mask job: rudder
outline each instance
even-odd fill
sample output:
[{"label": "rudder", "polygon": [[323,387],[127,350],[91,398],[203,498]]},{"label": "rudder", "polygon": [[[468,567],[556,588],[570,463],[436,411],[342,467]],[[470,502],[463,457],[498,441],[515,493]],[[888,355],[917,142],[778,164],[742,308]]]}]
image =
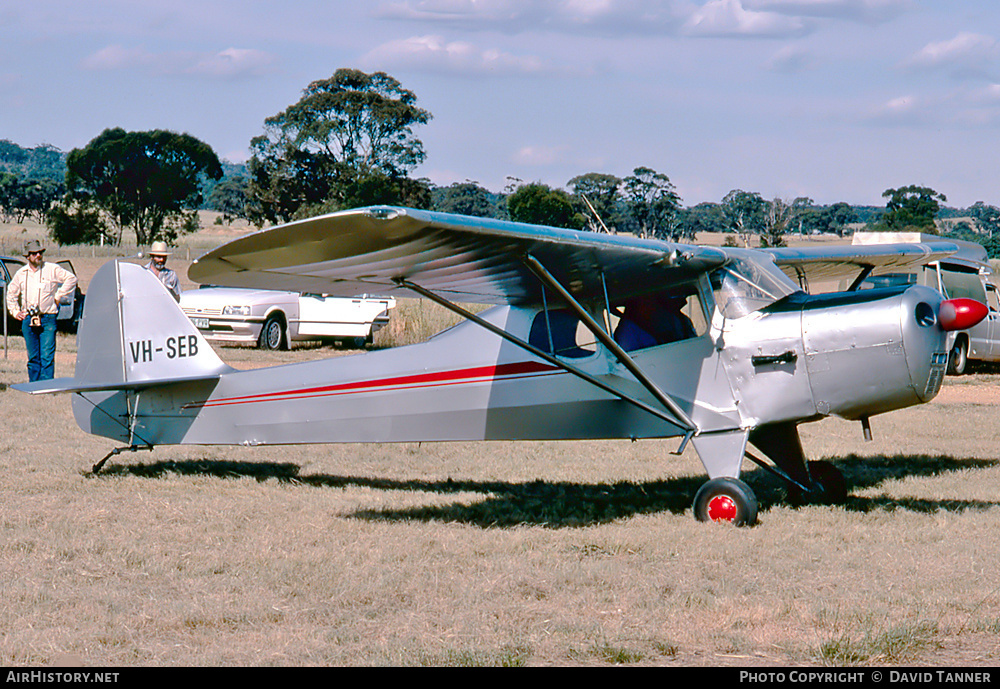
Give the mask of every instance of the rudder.
[{"label": "rudder", "polygon": [[[138,265],[116,261],[102,267],[95,276],[89,291],[78,340],[78,357],[76,377],[91,380],[106,380],[111,376],[120,376],[123,382],[130,384],[212,377],[233,370],[224,364],[166,289],[152,273]],[[98,306],[91,315],[89,310],[96,291]],[[107,352],[114,349],[120,353],[117,362]]]}]

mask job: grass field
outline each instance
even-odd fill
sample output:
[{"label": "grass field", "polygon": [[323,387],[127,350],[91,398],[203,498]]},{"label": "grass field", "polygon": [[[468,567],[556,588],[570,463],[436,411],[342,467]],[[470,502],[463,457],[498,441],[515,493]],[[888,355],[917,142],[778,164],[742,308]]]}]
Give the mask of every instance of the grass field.
[{"label": "grass field", "polygon": [[[0,665],[254,665],[448,665],[457,666],[590,665],[996,665],[1000,659],[1000,426],[1000,375],[987,369],[948,382],[934,403],[872,419],[875,441],[864,443],[859,425],[832,419],[803,427],[803,441],[811,458],[828,457],[844,471],[851,492],[847,505],[792,508],[783,503],[783,487],[757,469],[745,472],[763,504],[759,526],[743,529],[696,523],[689,502],[705,477],[692,450],[674,458],[675,442],[520,442],[236,448],[170,447],[117,456],[95,477],[89,468],[115,446],[78,431],[65,396],[31,397],[6,388],[25,379],[23,341],[11,337],[0,361],[0,531]],[[222,358],[238,369],[344,353],[327,348],[301,347],[285,353],[221,347]],[[56,375],[70,375],[75,359],[75,340],[59,335]],[[71,255],[84,280],[107,257]]]}]

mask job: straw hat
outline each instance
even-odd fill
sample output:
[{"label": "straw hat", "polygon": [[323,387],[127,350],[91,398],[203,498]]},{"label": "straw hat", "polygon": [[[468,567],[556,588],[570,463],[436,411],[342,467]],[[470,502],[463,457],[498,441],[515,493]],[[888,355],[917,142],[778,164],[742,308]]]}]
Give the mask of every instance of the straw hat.
[{"label": "straw hat", "polygon": [[45,247],[37,240],[32,240],[26,243],[24,251],[24,255],[26,256],[31,253],[40,252],[44,253]]},{"label": "straw hat", "polygon": [[161,241],[155,241],[152,245],[148,253],[150,255],[169,256],[171,252],[167,251],[167,246],[165,242]]}]

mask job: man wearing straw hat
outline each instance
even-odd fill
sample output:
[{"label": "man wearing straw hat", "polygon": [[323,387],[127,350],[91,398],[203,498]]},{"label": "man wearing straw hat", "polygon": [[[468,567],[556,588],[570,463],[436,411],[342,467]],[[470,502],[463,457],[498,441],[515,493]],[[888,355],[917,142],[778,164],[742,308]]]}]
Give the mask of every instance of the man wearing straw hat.
[{"label": "man wearing straw hat", "polygon": [[28,262],[15,273],[8,288],[6,306],[11,315],[21,322],[28,358],[27,365],[29,382],[54,378],[54,363],[56,322],[59,305],[73,294],[77,284],[77,276],[54,263],[44,262],[44,247],[35,239],[26,244],[25,255]]},{"label": "man wearing straw hat", "polygon": [[166,243],[162,241],[158,241],[153,243],[148,253],[150,257],[150,262],[144,267],[158,277],[161,282],[169,291],[176,301],[180,301],[181,288],[177,274],[172,270],[166,267],[167,258],[169,254]]}]

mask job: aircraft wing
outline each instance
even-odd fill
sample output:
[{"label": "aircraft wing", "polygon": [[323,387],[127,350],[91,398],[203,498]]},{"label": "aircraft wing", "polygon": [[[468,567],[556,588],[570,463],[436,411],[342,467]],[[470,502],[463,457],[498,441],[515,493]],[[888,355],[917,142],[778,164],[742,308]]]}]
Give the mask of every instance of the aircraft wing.
[{"label": "aircraft wing", "polygon": [[942,259],[958,251],[958,246],[946,241],[935,242],[870,245],[841,245],[817,247],[786,247],[766,250],[774,259],[779,268],[795,281],[801,283],[803,278],[809,283],[854,279],[865,270],[874,275],[908,269]]},{"label": "aircraft wing", "polygon": [[691,279],[728,261],[724,250],[616,235],[601,234],[403,208],[375,207],[339,212],[266,229],[229,242],[198,258],[187,273],[195,283],[356,296],[360,294],[391,294],[401,289],[397,282],[404,279],[454,301],[492,304],[541,302],[541,283],[525,264],[523,256],[532,255],[580,300],[602,299],[606,291],[618,295],[634,294]]}]

